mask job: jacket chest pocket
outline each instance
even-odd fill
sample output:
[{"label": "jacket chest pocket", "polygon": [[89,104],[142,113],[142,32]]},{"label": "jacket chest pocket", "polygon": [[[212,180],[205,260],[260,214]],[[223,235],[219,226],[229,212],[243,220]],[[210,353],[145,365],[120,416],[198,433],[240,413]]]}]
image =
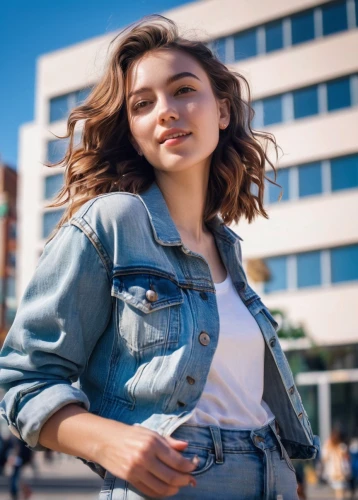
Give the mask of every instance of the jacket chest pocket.
[{"label": "jacket chest pocket", "polygon": [[136,352],[162,345],[178,343],[180,330],[180,319],[181,305],[184,301],[182,292],[179,286],[167,278],[150,274],[126,274],[128,275],[114,276],[111,294],[117,299],[116,308],[119,333],[130,349]]}]

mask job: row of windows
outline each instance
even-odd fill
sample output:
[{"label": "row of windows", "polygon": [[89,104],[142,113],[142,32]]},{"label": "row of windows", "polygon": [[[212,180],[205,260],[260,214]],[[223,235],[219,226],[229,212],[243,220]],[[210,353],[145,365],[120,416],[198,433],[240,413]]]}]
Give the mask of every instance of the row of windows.
[{"label": "row of windows", "polygon": [[[277,177],[276,181],[281,187],[276,186],[266,181],[265,197],[266,195],[265,203],[276,203],[282,190],[282,196],[281,201],[293,200],[304,197],[354,188],[358,188],[358,154],[354,154],[329,160],[319,161],[277,170]],[[44,199],[49,200],[55,197],[62,187],[64,181],[63,174],[61,173],[45,177],[44,184]],[[274,175],[273,171],[269,171],[266,176],[274,180]]]},{"label": "row of windows", "polygon": [[59,120],[66,119],[71,109],[85,101],[92,89],[92,87],[88,87],[67,94],[55,97],[50,99],[49,120],[50,122],[54,122]]},{"label": "row of windows", "polygon": [[216,53],[220,60],[226,64],[279,50],[318,38],[358,27],[358,0],[340,0],[309,9],[290,16],[225,37],[212,41],[209,45]]},{"label": "row of windows", "polygon": [[[265,203],[274,203],[278,201],[281,190],[282,192],[282,201],[293,200],[304,197],[354,188],[358,188],[358,154],[356,154],[328,160],[314,162],[292,167],[278,169],[276,182],[280,184],[281,188],[266,181],[265,198]],[[267,173],[267,177],[274,180],[274,173],[272,170]]]},{"label": "row of windows", "polygon": [[358,75],[354,74],[318,84],[313,85],[292,91],[258,100],[253,102],[253,106],[255,113],[253,124],[256,129],[266,126],[299,119],[315,115],[334,111],[358,105]]},{"label": "row of windows", "polygon": [[264,287],[264,292],[268,294],[273,292],[301,288],[333,284],[358,280],[358,244],[345,246],[330,249],[301,253],[293,255],[274,257],[265,259],[265,263],[271,276],[269,281],[265,282]]}]

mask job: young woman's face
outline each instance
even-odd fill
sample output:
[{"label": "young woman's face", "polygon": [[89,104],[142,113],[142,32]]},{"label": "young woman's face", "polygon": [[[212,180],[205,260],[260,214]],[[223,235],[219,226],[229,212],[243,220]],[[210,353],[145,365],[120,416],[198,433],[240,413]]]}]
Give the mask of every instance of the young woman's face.
[{"label": "young woman's face", "polygon": [[[132,142],[154,168],[164,171],[180,171],[195,166],[209,166],[212,153],[218,144],[220,128],[226,128],[229,122],[229,106],[227,100],[218,101],[214,95],[207,74],[195,59],[179,50],[158,50],[147,53],[135,63],[128,74],[126,95],[129,124]],[[166,139],[167,135],[180,132],[187,134],[185,137]]]}]

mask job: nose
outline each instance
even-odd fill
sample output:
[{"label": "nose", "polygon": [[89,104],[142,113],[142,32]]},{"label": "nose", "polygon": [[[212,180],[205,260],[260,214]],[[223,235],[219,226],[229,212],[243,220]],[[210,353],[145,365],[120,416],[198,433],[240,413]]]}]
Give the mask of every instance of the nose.
[{"label": "nose", "polygon": [[172,100],[167,98],[163,98],[159,100],[158,101],[158,122],[161,123],[171,120],[178,120],[179,116],[179,114],[177,108],[174,104]]}]

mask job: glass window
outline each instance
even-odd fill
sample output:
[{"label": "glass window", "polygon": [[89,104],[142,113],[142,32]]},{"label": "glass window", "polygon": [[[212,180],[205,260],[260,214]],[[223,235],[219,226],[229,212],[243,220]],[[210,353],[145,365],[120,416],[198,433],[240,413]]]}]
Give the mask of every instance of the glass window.
[{"label": "glass window", "polygon": [[313,10],[308,10],[310,11],[303,12],[296,15],[292,16],[291,21],[292,41],[292,45],[298,44],[310,40],[314,39],[315,34],[314,31],[314,15]]},{"label": "glass window", "polygon": [[14,251],[10,251],[8,254],[8,266],[14,268],[16,265],[16,252]]},{"label": "glass window", "polygon": [[270,274],[270,280],[264,283],[264,292],[269,293],[275,291],[283,290],[287,289],[287,257],[283,256],[284,257],[276,257],[265,259],[265,262],[269,270]]},{"label": "glass window", "polygon": [[358,280],[358,245],[353,245],[349,246],[337,248],[331,250],[331,279],[332,283],[347,281]]},{"label": "glass window", "polygon": [[297,256],[297,284],[298,288],[320,285],[321,283],[321,255],[320,251],[316,251],[299,254]]},{"label": "glass window", "polygon": [[350,77],[345,77],[327,83],[327,96],[328,104],[327,102],[328,111],[332,111],[338,109],[351,106],[350,89]]},{"label": "glass window", "polygon": [[331,179],[332,191],[351,188],[358,187],[358,155],[353,155],[351,156],[343,157],[331,160]]},{"label": "glass window", "polygon": [[322,193],[322,181],[321,162],[316,162],[312,163],[303,165],[298,168],[299,180],[299,197],[303,197],[317,194]]},{"label": "glass window", "polygon": [[346,1],[338,1],[329,3],[322,6],[323,28],[323,35],[329,35],[340,31],[347,30],[348,26],[347,21],[347,16]]},{"label": "glass window", "polygon": [[282,20],[269,23],[265,26],[266,46],[266,52],[269,52],[281,49],[283,48],[283,25]]},{"label": "glass window", "polygon": [[294,118],[297,119],[313,115],[318,114],[318,85],[312,86],[297,90],[293,92],[294,110]]},{"label": "glass window", "polygon": [[51,211],[45,212],[43,215],[43,227],[42,236],[43,238],[47,238],[50,234],[63,215],[64,211],[62,208],[61,210]]},{"label": "glass window", "polygon": [[6,329],[9,329],[11,326],[15,318],[16,314],[16,309],[8,307],[6,308],[5,319],[5,325]]},{"label": "glass window", "polygon": [[64,180],[63,175],[64,174],[55,174],[57,175],[52,175],[45,178],[45,199],[47,200],[53,198],[59,191],[63,185]]},{"label": "glass window", "polygon": [[282,107],[282,96],[273,96],[275,97],[265,98],[263,101],[264,125],[265,126],[277,123],[282,122],[283,118]]},{"label": "glass window", "polygon": [[16,284],[15,277],[11,276],[8,276],[6,279],[6,297],[11,298],[16,298]]},{"label": "glass window", "polygon": [[84,102],[87,98],[92,90],[92,87],[86,87],[86,88],[78,90],[79,91],[75,92],[75,105],[78,105]]},{"label": "glass window", "polygon": [[[283,187],[282,188],[274,185],[267,181],[266,187],[268,191],[268,203],[273,203],[278,202],[279,197],[282,190],[282,196],[281,200],[286,202],[289,198],[289,168],[283,168],[277,170],[277,174],[276,183]],[[274,171],[270,171],[265,174],[272,180],[274,180]]]},{"label": "glass window", "polygon": [[226,60],[226,38],[222,38],[214,41],[213,46],[213,50],[217,57],[223,62],[227,61]]},{"label": "glass window", "polygon": [[47,149],[47,160],[52,163],[55,163],[63,159],[64,156],[66,152],[68,144],[68,139],[55,139],[57,140],[52,140],[48,142]]},{"label": "glass window", "polygon": [[59,120],[64,119],[67,117],[69,109],[69,94],[53,98],[50,101],[50,122],[53,122]]},{"label": "glass window", "polygon": [[257,34],[256,28],[238,34],[234,36],[234,48],[235,60],[240,60],[255,56],[257,55]]}]

